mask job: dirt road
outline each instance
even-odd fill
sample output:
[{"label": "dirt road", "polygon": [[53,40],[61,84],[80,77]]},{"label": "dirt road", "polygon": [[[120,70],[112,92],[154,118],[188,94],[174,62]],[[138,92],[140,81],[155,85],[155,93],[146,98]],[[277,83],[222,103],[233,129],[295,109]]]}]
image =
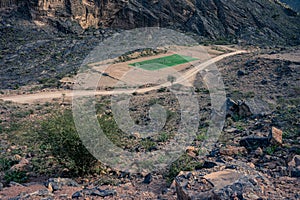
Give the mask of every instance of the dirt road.
[{"label": "dirt road", "polygon": [[[85,96],[86,95],[109,95],[114,94],[125,93],[129,94],[134,92],[141,93],[150,92],[148,91],[156,90],[162,87],[167,87],[171,85],[171,84],[172,83],[168,82],[167,83],[160,85],[152,87],[144,88],[136,90],[129,90],[123,91],[125,90],[116,91],[118,90],[110,91],[77,91],[75,92],[71,90],[66,90],[51,92],[44,92],[33,94],[18,95],[10,96],[6,96],[0,97],[0,99],[4,100],[5,101],[10,101],[18,103],[28,103],[30,104],[42,101],[51,100],[57,98],[62,98],[64,95],[64,98],[70,98],[74,96],[74,94],[79,95]],[[234,52],[224,54],[213,58],[209,60],[202,63],[200,63],[195,67],[186,72],[180,79],[175,82],[176,83],[180,83],[184,81],[198,73],[199,71],[203,70],[213,64],[227,57],[233,56],[239,54],[247,53],[247,51],[243,50],[239,50]]]}]

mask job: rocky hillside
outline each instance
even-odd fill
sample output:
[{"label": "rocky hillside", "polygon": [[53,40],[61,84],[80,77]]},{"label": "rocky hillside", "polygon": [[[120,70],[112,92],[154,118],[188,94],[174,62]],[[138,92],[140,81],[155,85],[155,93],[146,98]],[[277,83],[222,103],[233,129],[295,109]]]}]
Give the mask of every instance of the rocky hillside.
[{"label": "rocky hillside", "polygon": [[285,3],[292,8],[298,12],[300,12],[300,0],[281,0],[281,2]]},{"label": "rocky hillside", "polygon": [[196,0],[175,0],[171,1],[141,0],[124,0],[120,1],[112,0],[107,0],[103,1],[97,0],[55,0],[51,1],[43,0],[28,0],[24,1],[14,0],[0,0],[0,8],[10,8],[15,6],[19,6],[19,12],[27,14],[30,12],[29,19],[49,24],[65,32],[74,31],[75,22],[80,25],[82,29],[93,28],[108,28],[106,27],[128,29],[137,27],[154,26],[169,27],[179,29],[185,32],[194,32],[202,38],[207,38],[215,40],[224,40],[237,41],[237,39],[247,40],[250,43],[259,43],[268,41],[270,43],[284,43],[295,44],[299,43],[300,23],[299,17],[296,12],[284,7],[274,0],[245,0],[241,1],[209,0],[204,1]]}]

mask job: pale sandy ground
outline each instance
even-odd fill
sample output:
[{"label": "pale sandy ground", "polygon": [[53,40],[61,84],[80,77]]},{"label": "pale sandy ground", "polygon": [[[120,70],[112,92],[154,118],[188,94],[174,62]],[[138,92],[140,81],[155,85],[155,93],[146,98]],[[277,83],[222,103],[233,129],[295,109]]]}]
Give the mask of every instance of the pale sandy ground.
[{"label": "pale sandy ground", "polygon": [[[142,183],[142,179],[126,182],[128,183],[121,184],[117,186],[109,186],[111,185],[100,186],[100,189],[105,190],[105,189],[114,190],[117,192],[117,195],[113,197],[109,196],[104,198],[101,197],[89,196],[86,198],[78,198],[81,199],[107,199],[120,200],[118,199],[127,200],[137,200],[154,199],[158,199],[158,196],[161,196],[170,200],[174,200],[178,198],[176,198],[176,194],[174,188],[167,193],[162,196],[162,190],[168,186],[166,184],[160,175],[154,179],[150,184],[146,184]],[[22,193],[29,194],[37,192],[39,190],[48,190],[45,186],[40,183],[30,183],[29,185],[23,186],[19,186],[5,187],[0,193],[0,200],[7,200],[11,198],[15,197]],[[55,191],[52,193],[55,200],[64,199],[70,199],[74,193],[83,189],[82,187],[75,187],[63,186],[61,190]],[[35,200],[39,200],[43,198],[40,196],[32,196],[28,199]]]}]

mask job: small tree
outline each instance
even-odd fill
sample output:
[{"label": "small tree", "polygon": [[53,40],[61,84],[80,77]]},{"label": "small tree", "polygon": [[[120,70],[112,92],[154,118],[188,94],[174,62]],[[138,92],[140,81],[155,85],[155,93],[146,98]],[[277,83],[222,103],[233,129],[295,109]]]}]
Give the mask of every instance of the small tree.
[{"label": "small tree", "polygon": [[176,77],[175,77],[171,75],[170,74],[167,78],[168,81],[171,82],[172,85],[176,80]]}]

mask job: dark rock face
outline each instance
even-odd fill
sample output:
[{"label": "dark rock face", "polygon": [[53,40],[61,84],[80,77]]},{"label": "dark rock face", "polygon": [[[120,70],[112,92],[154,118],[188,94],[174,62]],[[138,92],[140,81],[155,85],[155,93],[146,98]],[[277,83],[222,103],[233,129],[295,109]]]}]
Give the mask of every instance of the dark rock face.
[{"label": "dark rock face", "polygon": [[284,3],[285,3],[292,8],[298,12],[300,12],[300,0],[279,0]]},{"label": "dark rock face", "polygon": [[[125,0],[121,1],[111,0],[102,1],[98,0],[93,1],[89,0],[76,0],[72,1],[68,0],[55,0],[51,1],[41,0],[26,0],[22,4],[26,4],[31,13],[33,19],[45,22],[51,22],[51,25],[68,21],[77,22],[84,30],[91,27],[98,28],[104,28],[109,27],[127,29],[142,27],[155,26],[175,28],[188,32],[193,32],[202,37],[213,39],[226,40],[234,40],[238,39],[247,40],[248,43],[257,43],[267,40],[274,43],[288,43],[292,44],[299,43],[300,23],[299,17],[296,12],[284,7],[276,1],[257,0],[255,1],[249,0],[232,2],[223,0],[209,0],[201,1],[197,0],[189,1],[183,0],[163,1],[149,0],[151,1],[137,0]],[[0,7],[9,7],[13,5],[18,5],[22,1],[12,0],[0,0]]]}]

